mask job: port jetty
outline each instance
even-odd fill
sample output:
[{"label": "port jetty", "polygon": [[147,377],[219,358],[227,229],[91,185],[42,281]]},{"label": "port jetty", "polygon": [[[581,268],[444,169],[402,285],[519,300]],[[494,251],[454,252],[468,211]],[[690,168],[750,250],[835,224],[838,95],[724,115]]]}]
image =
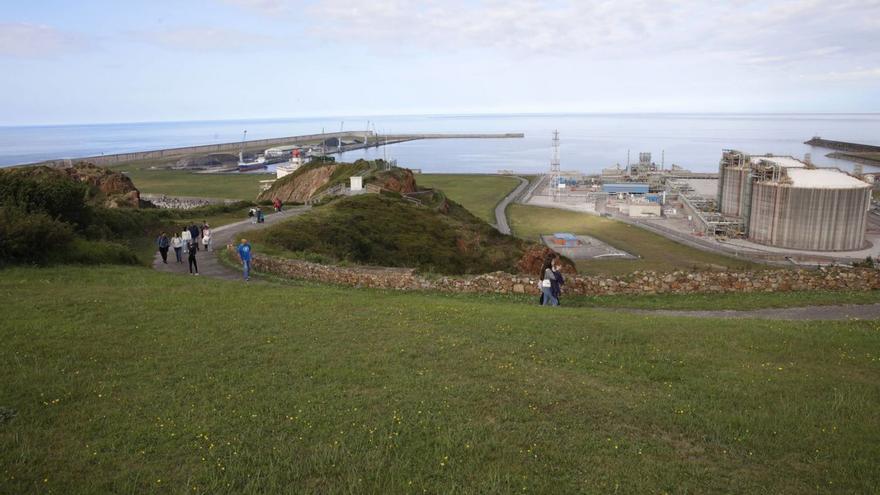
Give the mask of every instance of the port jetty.
[{"label": "port jetty", "polygon": [[880,146],[831,140],[827,140],[817,136],[803,143],[811,146],[837,150],[826,155],[828,157],[838,159],[880,167]]},{"label": "port jetty", "polygon": [[322,145],[326,148],[326,155],[417,140],[434,139],[501,139],[524,138],[524,133],[441,133],[379,134],[372,131],[345,131],[273,138],[250,140],[246,142],[232,142],[171,148],[154,150],[48,160],[27,165],[63,166],[82,161],[102,166],[110,166],[139,161],[152,160],[161,161],[188,156],[245,151],[262,151],[271,147]]}]

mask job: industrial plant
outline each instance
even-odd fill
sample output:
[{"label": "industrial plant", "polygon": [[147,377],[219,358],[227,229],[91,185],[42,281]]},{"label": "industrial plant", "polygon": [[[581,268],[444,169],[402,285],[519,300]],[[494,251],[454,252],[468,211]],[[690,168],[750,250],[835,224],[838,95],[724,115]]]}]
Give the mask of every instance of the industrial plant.
[{"label": "industrial plant", "polygon": [[718,203],[722,214],[737,220],[748,239],[754,242],[785,248],[816,251],[845,251],[862,249],[865,245],[865,233],[867,217],[871,202],[871,185],[837,169],[815,168],[808,163],[790,157],[770,156],[751,156],[738,151],[724,150],[719,169]]},{"label": "industrial plant", "polygon": [[665,157],[659,165],[652,161],[650,153],[640,152],[638,162],[604,169],[600,176],[561,171],[559,160],[559,136],[555,132],[550,172],[530,189],[522,200],[526,203],[613,217],[683,242],[709,249],[762,260],[780,262],[850,260],[878,255],[880,217],[872,212],[873,175],[861,173],[860,166],[851,174],[835,168],[817,168],[808,155],[802,160],[790,156],[752,155],[737,150],[723,150],[718,173],[697,173],[675,166],[665,167]]}]

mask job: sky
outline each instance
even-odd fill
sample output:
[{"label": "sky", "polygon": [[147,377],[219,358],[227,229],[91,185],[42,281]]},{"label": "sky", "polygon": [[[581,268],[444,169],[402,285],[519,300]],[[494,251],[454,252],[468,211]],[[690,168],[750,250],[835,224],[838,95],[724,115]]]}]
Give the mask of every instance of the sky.
[{"label": "sky", "polygon": [[315,116],[592,112],[880,112],[880,0],[728,1],[686,0],[424,0],[162,0],[140,1],[0,0],[0,125],[15,125],[308,117]]}]

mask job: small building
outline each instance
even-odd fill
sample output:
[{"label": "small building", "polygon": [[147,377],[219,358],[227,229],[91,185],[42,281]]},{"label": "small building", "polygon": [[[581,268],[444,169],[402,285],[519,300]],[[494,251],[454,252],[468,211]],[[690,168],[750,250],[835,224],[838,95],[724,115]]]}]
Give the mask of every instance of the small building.
[{"label": "small building", "polygon": [[350,190],[354,192],[363,190],[363,176],[351,176],[350,179]]},{"label": "small building", "polygon": [[625,182],[623,183],[608,183],[602,184],[602,191],[611,194],[647,194],[649,191],[649,184],[636,182]]},{"label": "small building", "polygon": [[655,202],[642,198],[632,198],[623,206],[628,216],[634,218],[658,217],[662,216],[662,207],[659,202]]},{"label": "small building", "polygon": [[554,233],[553,236],[553,244],[560,246],[569,247],[574,247],[578,245],[578,241],[577,237],[573,234],[569,233]]}]

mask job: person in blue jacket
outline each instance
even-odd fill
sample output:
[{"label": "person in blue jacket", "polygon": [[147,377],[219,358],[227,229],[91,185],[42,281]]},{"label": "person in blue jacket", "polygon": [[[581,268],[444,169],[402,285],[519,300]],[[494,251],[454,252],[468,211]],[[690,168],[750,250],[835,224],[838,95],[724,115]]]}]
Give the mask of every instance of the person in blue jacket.
[{"label": "person in blue jacket", "polygon": [[243,274],[245,281],[249,281],[249,276],[251,265],[251,246],[248,242],[248,240],[243,238],[237,248],[237,252],[243,266]]}]

